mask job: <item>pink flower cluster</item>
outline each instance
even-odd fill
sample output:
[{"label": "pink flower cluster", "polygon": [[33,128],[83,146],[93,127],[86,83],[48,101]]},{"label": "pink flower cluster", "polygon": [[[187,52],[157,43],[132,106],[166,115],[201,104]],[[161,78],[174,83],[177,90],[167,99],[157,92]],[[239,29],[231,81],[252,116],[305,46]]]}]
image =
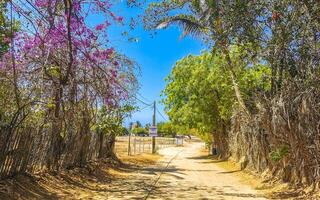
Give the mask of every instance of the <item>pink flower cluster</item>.
[{"label": "pink flower cluster", "polygon": [[[59,64],[63,72],[67,73],[70,62],[74,69],[96,70],[101,69],[100,73],[104,73],[104,75],[99,74],[101,83],[109,84],[104,87],[108,89],[105,94],[110,100],[104,102],[110,103],[111,99],[117,99],[112,103],[114,104],[120,99],[127,97],[126,91],[121,87],[118,79],[119,62],[114,57],[115,50],[108,46],[107,33],[107,29],[113,21],[122,23],[123,18],[116,15],[110,11],[111,5],[109,0],[95,0],[91,1],[90,5],[84,6],[89,2],[82,0],[71,0],[71,13],[67,12],[61,8],[66,6],[62,0],[32,0],[32,5],[35,9],[31,12],[38,12],[33,16],[41,16],[33,19],[34,31],[22,31],[15,34],[15,50],[14,54],[16,62],[16,68],[21,70],[21,74],[24,71],[31,71],[37,68],[43,68],[53,63]],[[105,21],[92,29],[86,20],[90,13],[94,14],[98,13],[105,16]],[[0,63],[0,70],[5,68],[10,69],[11,62],[6,61],[10,56],[4,55]],[[26,16],[22,8],[17,7],[19,3],[15,9],[17,13]]]}]

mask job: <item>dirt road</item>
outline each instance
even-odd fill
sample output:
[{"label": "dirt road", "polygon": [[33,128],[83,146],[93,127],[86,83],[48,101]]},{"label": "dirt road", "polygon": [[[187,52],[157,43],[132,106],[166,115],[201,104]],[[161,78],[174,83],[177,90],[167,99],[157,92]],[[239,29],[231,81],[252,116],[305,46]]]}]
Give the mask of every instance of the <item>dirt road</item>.
[{"label": "dirt road", "polygon": [[217,161],[211,159],[204,153],[200,151],[203,149],[203,143],[195,142],[191,142],[182,147],[173,147],[160,150],[159,153],[163,156],[151,155],[140,155],[136,157],[127,157],[136,162],[139,158],[145,164],[129,164],[122,167],[117,165],[113,167],[108,163],[104,164],[103,162],[96,165],[91,165],[86,168],[77,168],[72,170],[60,172],[58,175],[44,174],[38,177],[18,176],[13,179],[0,182],[0,199],[48,199],[52,200],[65,199],[69,200],[82,199],[94,200],[117,199],[115,200],[149,199],[174,200],[179,199],[183,200],[210,199],[218,200],[239,199],[249,200],[251,199],[260,200],[265,199],[248,185],[241,183],[233,171],[227,171],[218,167]]},{"label": "dirt road", "polygon": [[226,171],[218,167],[213,160],[209,159],[204,155],[200,153],[201,148],[203,148],[203,143],[196,142],[187,144],[185,147],[177,148],[169,148],[158,151],[164,157],[162,165],[163,167],[159,172],[158,177],[155,182],[155,185],[146,197],[148,199],[208,199],[221,200],[236,199],[234,200],[243,199],[248,200],[252,199],[259,200],[265,199],[249,186],[241,183],[237,177],[233,176],[233,171]]}]

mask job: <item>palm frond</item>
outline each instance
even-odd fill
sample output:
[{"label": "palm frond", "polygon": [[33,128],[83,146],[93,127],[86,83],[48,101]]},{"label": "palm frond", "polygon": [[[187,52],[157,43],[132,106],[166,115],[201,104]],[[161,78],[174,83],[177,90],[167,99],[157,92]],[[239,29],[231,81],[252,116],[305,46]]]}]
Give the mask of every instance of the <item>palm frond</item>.
[{"label": "palm frond", "polygon": [[156,28],[159,29],[163,29],[173,24],[176,24],[182,27],[183,28],[183,32],[181,37],[185,37],[186,35],[190,35],[198,37],[202,35],[204,33],[205,27],[202,25],[201,25],[200,21],[197,21],[195,17],[187,15],[179,15],[175,16],[169,17],[163,20],[162,21],[162,22],[158,24]]}]

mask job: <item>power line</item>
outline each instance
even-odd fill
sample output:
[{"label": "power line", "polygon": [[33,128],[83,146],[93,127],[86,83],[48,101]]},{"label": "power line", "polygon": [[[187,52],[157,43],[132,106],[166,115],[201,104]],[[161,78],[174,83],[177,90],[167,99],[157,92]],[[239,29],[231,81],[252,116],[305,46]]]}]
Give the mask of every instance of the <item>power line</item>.
[{"label": "power line", "polygon": [[157,109],[158,114],[162,117],[164,121],[168,121],[162,114],[158,109],[157,107],[156,111]]},{"label": "power line", "polygon": [[151,104],[153,103],[150,103],[151,101],[144,97],[138,92],[136,93],[143,99],[148,102],[148,104],[152,105]]},{"label": "power line", "polygon": [[141,109],[139,109],[139,113],[140,112],[147,108],[151,108],[151,105],[148,105],[146,106]]},{"label": "power line", "polygon": [[134,98],[143,104],[147,106],[152,106],[152,104],[151,103],[147,103],[135,96],[133,96]]}]

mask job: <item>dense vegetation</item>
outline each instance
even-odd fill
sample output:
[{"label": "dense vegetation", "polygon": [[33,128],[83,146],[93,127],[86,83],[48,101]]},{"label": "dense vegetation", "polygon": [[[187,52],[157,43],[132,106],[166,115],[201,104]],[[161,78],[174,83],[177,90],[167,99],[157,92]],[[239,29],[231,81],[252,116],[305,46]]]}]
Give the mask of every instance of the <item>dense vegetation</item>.
[{"label": "dense vegetation", "polygon": [[[199,38],[208,46],[208,50],[197,56],[188,56],[177,62],[167,80],[164,103],[172,123],[159,123],[160,133],[165,136],[180,134],[195,133],[214,145],[222,157],[230,157],[237,160],[245,160],[249,167],[260,172],[269,171],[272,176],[293,183],[317,186],[320,182],[320,68],[320,4],[318,0],[241,0],[160,0],[149,4],[143,20],[145,28],[149,30],[161,29],[177,24],[183,28],[182,37],[189,35]],[[0,1],[0,177],[22,172],[31,172],[44,169],[57,170],[63,167],[83,166],[89,160],[111,156],[115,135],[124,131],[122,125],[123,120],[133,109],[133,97],[137,88],[135,65],[127,58],[116,51],[108,40],[108,26],[123,23],[123,18],[112,12],[110,0],[35,0]],[[88,24],[88,15],[100,15],[102,20],[97,24]],[[140,6],[143,0],[130,0],[128,6]],[[137,132],[145,132],[147,128],[138,127]]]},{"label": "dense vegetation", "polygon": [[[123,55],[119,54],[109,43],[107,30],[110,25],[122,23],[122,17],[112,13],[110,1],[106,0],[89,1],[77,0],[29,0],[27,1],[1,1],[0,6],[0,51],[0,157],[0,177],[6,176],[21,172],[31,172],[45,169],[56,170],[67,167],[82,166],[89,160],[112,156],[115,135],[121,131],[124,117],[132,112],[132,97],[137,88],[137,82],[135,76],[136,68],[132,62]],[[101,20],[89,25],[88,19],[89,15],[99,15]]]},{"label": "dense vegetation", "polygon": [[144,18],[145,27],[152,30],[165,28],[175,24],[183,28],[182,38],[188,34],[201,39],[209,46],[209,51],[197,56],[189,56],[177,62],[167,80],[168,84],[164,91],[166,108],[171,120],[176,124],[194,130],[205,138],[211,138],[213,143],[222,156],[244,161],[252,168],[260,172],[269,171],[272,176],[293,183],[302,183],[317,186],[320,181],[319,127],[320,115],[319,110],[320,90],[319,85],[320,33],[320,4],[317,0],[304,1],[292,0],[277,1],[271,0],[243,1],[189,0],[183,1],[168,0],[150,3]]},{"label": "dense vegetation", "polygon": [[[228,153],[225,149],[226,145],[225,139],[227,135],[227,131],[235,106],[236,99],[233,92],[232,81],[228,76],[224,66],[228,65],[220,52],[213,55],[205,51],[201,56],[189,56],[176,63],[171,74],[167,79],[168,84],[164,92],[165,96],[167,97],[164,101],[169,116],[173,123],[190,129],[195,128],[201,137],[211,143],[211,137],[207,137],[207,134],[216,133],[213,135],[215,143],[223,154]],[[248,68],[249,63],[247,63],[241,58],[245,52],[240,48],[234,47],[231,51],[231,59],[237,64],[238,84],[247,107],[252,111],[256,109],[254,105],[249,104],[252,97],[256,92],[270,91],[270,84],[266,81],[270,76],[270,71],[268,67],[258,63],[254,64]]]},{"label": "dense vegetation", "polygon": [[8,20],[6,16],[5,17],[7,3],[6,1],[2,1],[1,3],[0,1],[0,56],[1,56],[8,50],[9,46],[10,40],[7,39],[11,32]]}]

